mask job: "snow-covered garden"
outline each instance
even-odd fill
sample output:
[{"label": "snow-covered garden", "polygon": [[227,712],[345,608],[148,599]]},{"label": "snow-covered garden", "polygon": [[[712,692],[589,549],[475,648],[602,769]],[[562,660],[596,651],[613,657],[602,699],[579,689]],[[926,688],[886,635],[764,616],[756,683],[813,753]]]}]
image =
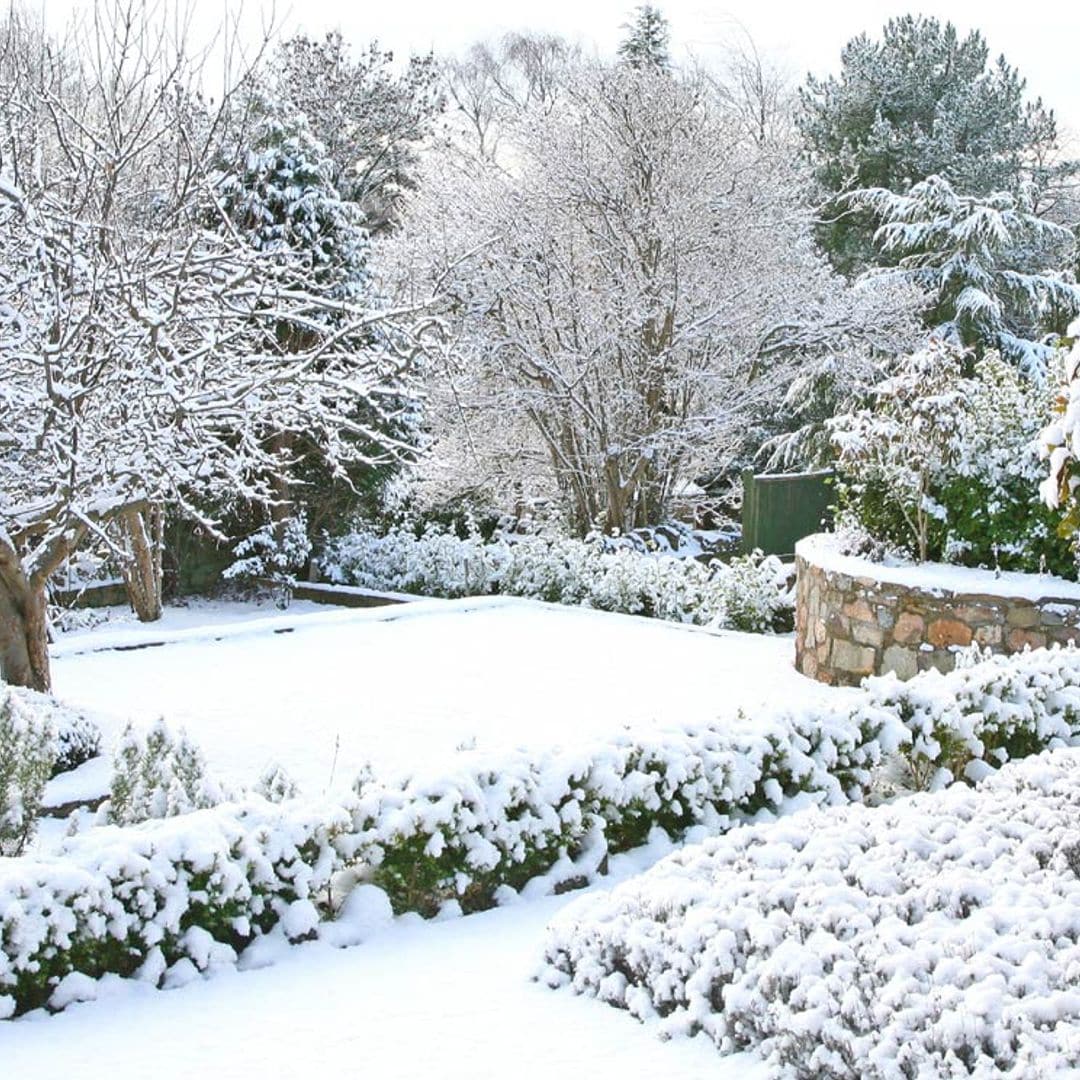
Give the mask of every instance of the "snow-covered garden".
[{"label": "snow-covered garden", "polygon": [[[1080,1068],[1080,317],[1076,176],[1053,115],[981,38],[933,18],[905,16],[848,42],[837,74],[796,85],[741,31],[715,66],[675,61],[665,14],[639,6],[609,58],[552,33],[516,32],[462,51],[412,55],[272,29],[200,51],[171,1],[89,0],[70,34],[15,5],[0,20],[0,1076],[54,1077],[497,1076],[909,1078],[1077,1075]],[[827,482],[831,508],[790,549],[741,534],[740,486],[766,470],[776,493]]]}]

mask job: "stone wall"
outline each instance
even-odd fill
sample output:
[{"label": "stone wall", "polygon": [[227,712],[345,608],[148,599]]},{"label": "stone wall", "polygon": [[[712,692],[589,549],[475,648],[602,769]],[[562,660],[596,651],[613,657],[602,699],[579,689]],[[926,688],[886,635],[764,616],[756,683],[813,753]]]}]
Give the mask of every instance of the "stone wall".
[{"label": "stone wall", "polygon": [[[944,671],[953,669],[956,649],[973,643],[1006,653],[1080,639],[1080,597],[1073,586],[1066,596],[995,595],[992,591],[970,592],[881,579],[876,564],[846,557],[835,560],[818,558],[822,537],[812,537],[797,548],[796,667],[805,675],[834,685],[857,685],[864,676],[894,671],[903,680],[931,667]],[[972,581],[985,591],[990,573],[972,571]]]}]

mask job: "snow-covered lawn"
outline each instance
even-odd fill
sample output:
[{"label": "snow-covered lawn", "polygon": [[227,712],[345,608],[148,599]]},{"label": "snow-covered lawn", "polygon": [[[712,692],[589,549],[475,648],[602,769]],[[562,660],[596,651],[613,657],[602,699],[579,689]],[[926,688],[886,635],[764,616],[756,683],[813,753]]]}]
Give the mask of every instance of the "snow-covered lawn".
[{"label": "snow-covered lawn", "polygon": [[[270,607],[243,618],[241,608],[204,606],[169,616],[164,626],[105,626],[64,636],[54,650],[54,690],[62,700],[101,712],[107,752],[128,718],[145,724],[162,715],[172,727],[183,726],[205,752],[212,771],[227,782],[250,785],[271,762],[283,764],[307,795],[348,786],[366,760],[381,770],[409,769],[453,755],[458,746],[547,748],[616,733],[625,725],[664,727],[706,721],[765,703],[821,701],[838,694],[794,671],[791,639],[724,632],[514,599],[485,599],[427,602],[367,610],[336,610],[304,604],[283,613]],[[108,779],[99,765],[90,786]]]}]

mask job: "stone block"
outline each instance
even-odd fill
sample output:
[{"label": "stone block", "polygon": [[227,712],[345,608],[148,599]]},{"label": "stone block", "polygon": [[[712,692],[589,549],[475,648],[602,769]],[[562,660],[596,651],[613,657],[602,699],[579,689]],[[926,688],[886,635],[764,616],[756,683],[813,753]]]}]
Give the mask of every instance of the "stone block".
[{"label": "stone block", "polygon": [[952,610],[955,618],[973,627],[984,625],[1000,625],[1004,620],[1004,612],[1001,608],[967,605],[961,605]]},{"label": "stone block", "polygon": [[1009,651],[1015,652],[1024,650],[1025,646],[1029,646],[1033,649],[1045,647],[1047,640],[1045,633],[1037,630],[1018,628],[1014,628],[1009,632],[1008,639]]},{"label": "stone block", "polygon": [[917,654],[914,650],[906,648],[900,645],[895,644],[885,649],[882,660],[882,672],[892,671],[901,679],[905,680],[914,676],[918,670]]},{"label": "stone block", "polygon": [[902,644],[911,644],[922,640],[925,627],[925,622],[921,616],[909,611],[905,611],[897,618],[893,633],[894,640]]},{"label": "stone block", "polygon": [[853,622],[851,628],[852,636],[855,642],[864,645],[879,648],[883,645],[884,633],[875,623]]},{"label": "stone block", "polygon": [[884,630],[892,629],[896,620],[895,611],[889,607],[881,606],[876,609],[876,619],[878,626]]},{"label": "stone block", "polygon": [[976,628],[974,632],[973,639],[978,645],[985,647],[997,648],[1001,646],[1003,639],[1003,630],[1001,626],[997,625],[984,625]]},{"label": "stone block", "polygon": [[871,622],[874,618],[874,614],[868,602],[864,599],[860,598],[845,604],[842,609],[843,613],[853,620],[861,622]]},{"label": "stone block", "polygon": [[833,640],[830,657],[831,667],[853,674],[862,675],[872,674],[875,668],[876,654],[873,648],[858,645],[842,639]]},{"label": "stone block", "polygon": [[1014,604],[1008,611],[1006,618],[1007,624],[1011,627],[1027,629],[1039,625],[1041,620],[1040,613],[1032,604]]},{"label": "stone block", "polygon": [[956,619],[950,618],[939,618],[931,622],[927,630],[927,640],[938,649],[951,646],[968,646],[972,640],[972,630],[967,624]]}]

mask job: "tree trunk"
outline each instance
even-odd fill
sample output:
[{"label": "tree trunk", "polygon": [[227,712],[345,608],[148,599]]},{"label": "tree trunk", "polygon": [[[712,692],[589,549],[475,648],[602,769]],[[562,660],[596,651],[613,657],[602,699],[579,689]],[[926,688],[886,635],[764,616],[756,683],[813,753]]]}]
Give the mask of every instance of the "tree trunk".
[{"label": "tree trunk", "polygon": [[141,622],[154,622],[162,615],[162,551],[163,513],[160,506],[150,505],[145,510],[131,509],[121,514],[120,525],[128,558],[122,571],[130,604]]},{"label": "tree trunk", "polygon": [[32,587],[23,574],[5,572],[6,567],[0,567],[0,678],[12,685],[27,687],[42,692],[48,692],[51,686],[49,665],[46,598],[45,589]]}]

